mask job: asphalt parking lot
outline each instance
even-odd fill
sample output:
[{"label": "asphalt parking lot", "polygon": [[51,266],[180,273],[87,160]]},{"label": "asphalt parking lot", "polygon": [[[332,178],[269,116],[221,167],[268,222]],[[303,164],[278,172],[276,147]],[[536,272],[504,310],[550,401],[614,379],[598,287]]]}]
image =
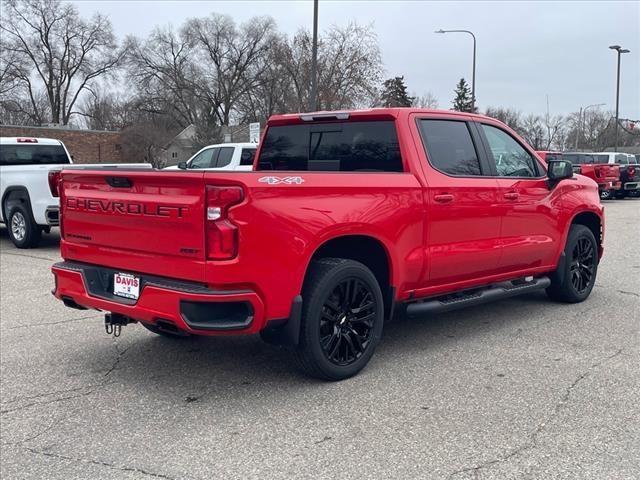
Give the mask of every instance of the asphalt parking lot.
[{"label": "asphalt parking lot", "polygon": [[420,321],[399,321],[386,326],[383,341],[368,367],[356,378],[338,383],[323,383],[306,378],[293,367],[286,352],[262,343],[257,337],[168,339],[157,337],[136,324],[126,327],[118,339],[105,335],[101,313],[69,310],[51,296],[52,281],[49,266],[58,259],[58,234],[46,235],[43,248],[19,251],[10,244],[5,227],[0,228],[1,478],[105,478],[209,479],[214,478],[504,478],[639,479],[640,471],[640,198],[606,203],[606,251],[592,296],[579,305],[553,304],[542,292]]}]

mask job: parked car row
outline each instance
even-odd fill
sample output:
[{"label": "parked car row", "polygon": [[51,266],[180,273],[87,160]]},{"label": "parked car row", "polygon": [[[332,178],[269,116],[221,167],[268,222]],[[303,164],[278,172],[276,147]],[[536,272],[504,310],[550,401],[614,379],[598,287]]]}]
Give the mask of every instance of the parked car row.
[{"label": "parked car row", "polygon": [[597,183],[601,199],[623,198],[629,196],[640,196],[640,163],[635,155],[617,152],[563,152],[537,151],[538,155],[545,161],[562,159],[570,161],[573,165],[574,172],[590,178]]}]

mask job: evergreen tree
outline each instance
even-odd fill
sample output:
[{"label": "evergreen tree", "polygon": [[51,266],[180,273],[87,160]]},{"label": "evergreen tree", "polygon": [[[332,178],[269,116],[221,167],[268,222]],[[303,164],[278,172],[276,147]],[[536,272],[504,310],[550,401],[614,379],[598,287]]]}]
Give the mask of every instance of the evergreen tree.
[{"label": "evergreen tree", "polygon": [[453,103],[453,110],[464,112],[469,112],[473,113],[477,112],[477,108],[473,108],[473,99],[470,88],[466,82],[464,78],[461,78],[456,87],[455,92],[454,90],[455,96]]},{"label": "evergreen tree", "polygon": [[407,88],[404,82],[404,77],[402,76],[387,79],[383,85],[383,89],[381,95],[381,103],[383,107],[410,107],[415,99],[414,97],[410,97],[407,92]]}]

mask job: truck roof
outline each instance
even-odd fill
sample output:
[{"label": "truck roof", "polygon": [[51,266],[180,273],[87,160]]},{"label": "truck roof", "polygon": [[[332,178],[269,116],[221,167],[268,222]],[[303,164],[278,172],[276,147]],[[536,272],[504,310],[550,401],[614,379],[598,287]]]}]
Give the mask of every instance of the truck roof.
[{"label": "truck roof", "polygon": [[448,110],[407,107],[394,107],[392,108],[377,108],[331,111],[323,111],[272,115],[267,122],[269,125],[299,123],[316,120],[336,118],[338,120],[346,120],[347,118],[364,119],[368,118],[373,119],[384,119],[382,118],[394,119],[402,115],[406,115],[412,113],[444,114],[457,116],[472,117],[480,119],[490,119],[490,117],[478,114]]},{"label": "truck roof", "polygon": [[18,145],[16,144],[24,145],[34,144],[49,145],[61,145],[62,143],[60,140],[48,138],[34,137],[0,137],[0,144],[13,145]]}]

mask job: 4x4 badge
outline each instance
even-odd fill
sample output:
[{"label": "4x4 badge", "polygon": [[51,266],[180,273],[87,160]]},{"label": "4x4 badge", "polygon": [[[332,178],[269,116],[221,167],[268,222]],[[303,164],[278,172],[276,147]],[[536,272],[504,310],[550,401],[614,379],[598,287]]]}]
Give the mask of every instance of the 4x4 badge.
[{"label": "4x4 badge", "polygon": [[266,183],[270,185],[284,184],[288,185],[297,184],[297,185],[302,184],[305,180],[301,177],[297,176],[291,177],[293,176],[282,177],[270,176],[261,177],[258,181],[261,183]]}]

